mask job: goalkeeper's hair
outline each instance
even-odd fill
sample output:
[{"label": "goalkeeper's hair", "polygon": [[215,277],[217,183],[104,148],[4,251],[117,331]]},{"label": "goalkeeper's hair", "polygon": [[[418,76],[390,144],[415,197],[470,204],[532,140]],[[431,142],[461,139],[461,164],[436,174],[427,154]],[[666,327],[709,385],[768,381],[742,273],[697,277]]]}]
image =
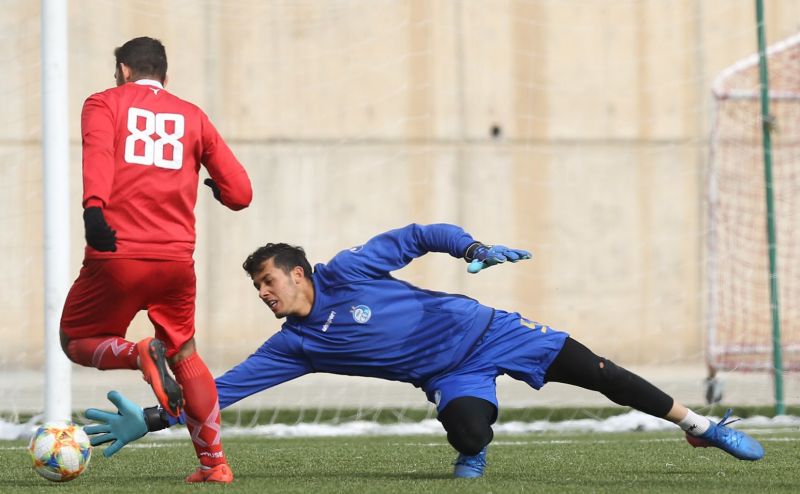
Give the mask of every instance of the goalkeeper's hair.
[{"label": "goalkeeper's hair", "polygon": [[305,278],[311,279],[312,269],[303,248],[298,246],[294,246],[284,243],[268,243],[255,251],[249,255],[243,264],[243,268],[251,278],[260,270],[263,263],[272,258],[275,266],[288,274],[294,267],[299,266],[303,269]]},{"label": "goalkeeper's hair", "polygon": [[128,41],[124,44],[114,50],[117,67],[121,64],[124,64],[131,69],[133,80],[152,77],[164,83],[166,79],[167,67],[167,58],[165,48],[160,40],[148,37],[138,37]]}]

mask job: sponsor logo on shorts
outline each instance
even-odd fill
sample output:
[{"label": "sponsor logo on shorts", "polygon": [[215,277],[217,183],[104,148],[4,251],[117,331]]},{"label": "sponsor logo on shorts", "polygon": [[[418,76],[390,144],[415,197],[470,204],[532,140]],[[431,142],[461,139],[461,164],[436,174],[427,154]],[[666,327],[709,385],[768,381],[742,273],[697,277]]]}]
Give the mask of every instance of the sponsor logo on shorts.
[{"label": "sponsor logo on shorts", "polygon": [[351,308],[351,312],[355,321],[361,324],[368,322],[372,315],[371,310],[368,306],[364,305],[359,305]]},{"label": "sponsor logo on shorts", "polygon": [[350,252],[357,253],[363,249],[363,245],[357,245],[359,246],[355,246],[349,249]]},{"label": "sponsor logo on shorts", "polygon": [[435,390],[434,395],[434,402],[437,407],[440,404],[441,400],[441,394],[442,396],[441,390]]}]

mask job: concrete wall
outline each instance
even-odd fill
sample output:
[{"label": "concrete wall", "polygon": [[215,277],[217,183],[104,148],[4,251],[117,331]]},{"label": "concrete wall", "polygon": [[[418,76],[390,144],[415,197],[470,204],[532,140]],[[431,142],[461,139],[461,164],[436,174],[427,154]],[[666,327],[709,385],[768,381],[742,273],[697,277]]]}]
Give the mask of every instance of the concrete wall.
[{"label": "concrete wall", "polygon": [[[205,109],[249,171],[256,194],[251,208],[236,214],[222,208],[203,191],[198,206],[198,341],[210,365],[220,370],[239,361],[280,326],[260,303],[239,265],[247,254],[267,241],[287,241],[305,246],[313,262],[323,262],[340,249],[362,242],[375,233],[411,222],[458,222],[480,239],[533,250],[534,261],[467,276],[464,263],[438,254],[417,261],[397,276],[427,287],[460,292],[566,330],[605,355],[632,364],[703,360],[704,274],[704,192],[711,81],[718,71],[755,50],[754,6],[751,0],[550,0],[333,0],[278,2],[75,0],[70,2],[69,83],[72,147],[72,267],[77,275],[82,249],[79,111],[85,96],[113,85],[113,48],[134,36],[151,35],[165,42],[170,60],[168,89]],[[4,0],[0,26],[5,49],[0,57],[0,91],[5,107],[0,117],[0,190],[2,346],[0,368],[40,367],[43,324],[39,45],[39,2]],[[792,0],[766,1],[768,40],[779,40],[797,31],[800,3]],[[132,340],[150,333],[146,317],[139,317],[130,331]]]}]

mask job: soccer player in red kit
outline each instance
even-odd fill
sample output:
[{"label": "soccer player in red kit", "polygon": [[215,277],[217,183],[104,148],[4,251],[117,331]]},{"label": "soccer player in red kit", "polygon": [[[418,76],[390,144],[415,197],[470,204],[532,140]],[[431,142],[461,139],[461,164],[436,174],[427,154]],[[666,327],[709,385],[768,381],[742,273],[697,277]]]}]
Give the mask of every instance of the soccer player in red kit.
[{"label": "soccer player in red kit", "polygon": [[[185,479],[189,482],[230,482],[234,479],[221,447],[219,401],[213,377],[194,347],[196,282],[193,257],[196,236],[194,210],[201,164],[212,178],[204,180],[217,200],[234,211],[247,207],[253,197],[249,176],[201,109],[165,91],[167,60],[164,47],[159,40],[140,36],[115,49],[117,87],[90,96],[83,105],[81,120],[83,154],[83,215],[87,245],[82,268],[66,299],[61,321],[62,348],[74,363],[100,369],[140,369],[166,411],[176,416],[185,411],[187,424],[201,467]],[[155,337],[134,343],[123,338],[132,319],[139,310],[146,310],[155,330]]]}]

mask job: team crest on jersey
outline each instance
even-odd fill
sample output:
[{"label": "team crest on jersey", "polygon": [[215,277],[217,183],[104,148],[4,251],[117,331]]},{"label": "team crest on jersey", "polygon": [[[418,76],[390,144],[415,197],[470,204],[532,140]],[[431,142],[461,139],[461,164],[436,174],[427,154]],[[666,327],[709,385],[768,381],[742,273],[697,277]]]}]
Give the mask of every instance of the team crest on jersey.
[{"label": "team crest on jersey", "polygon": [[355,321],[361,324],[368,322],[372,315],[371,310],[368,306],[364,305],[359,305],[351,308],[351,312]]}]

